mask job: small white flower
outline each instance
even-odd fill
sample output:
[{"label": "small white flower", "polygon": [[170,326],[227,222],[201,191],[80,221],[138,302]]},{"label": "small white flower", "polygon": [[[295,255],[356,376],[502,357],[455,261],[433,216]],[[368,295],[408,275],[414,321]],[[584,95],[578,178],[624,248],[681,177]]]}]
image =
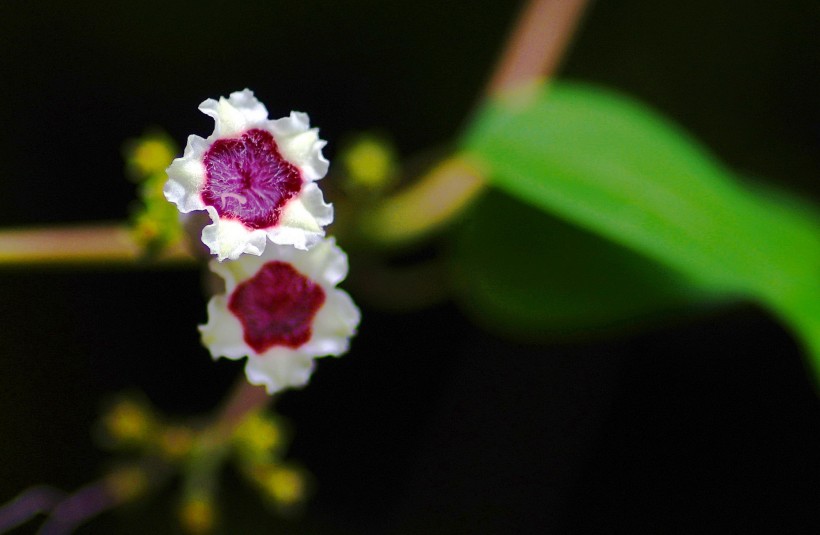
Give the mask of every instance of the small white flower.
[{"label": "small white flower", "polygon": [[310,128],[308,114],[296,112],[277,120],[269,120],[267,110],[254,96],[251,90],[231,93],[228,99],[205,100],[198,108],[215,119],[215,130],[207,139],[190,135],[183,156],[174,160],[167,170],[168,180],[164,188],[166,198],[177,205],[182,213],[198,210],[206,210],[213,222],[202,230],[202,240],[220,260],[237,258],[244,253],[259,255],[265,250],[268,237],[274,243],[308,249],[324,236],[323,228],[333,220],[333,207],[325,202],[315,181],[325,176],[329,164],[321,153],[326,142],[318,138],[318,129]]},{"label": "small white flower", "polygon": [[348,270],[347,256],[335,243],[333,237],[322,240],[309,250],[299,250],[293,247],[270,244],[261,256],[244,255],[237,260],[223,262],[211,261],[210,269],[225,279],[226,293],[212,298],[208,304],[208,322],[200,327],[203,342],[214,358],[240,359],[247,356],[245,371],[249,382],[256,385],[264,385],[270,394],[291,387],[306,385],[313,370],[315,357],[341,355],[348,350],[350,337],[355,334],[360,318],[360,312],[348,294],[334,287],[345,278]]}]

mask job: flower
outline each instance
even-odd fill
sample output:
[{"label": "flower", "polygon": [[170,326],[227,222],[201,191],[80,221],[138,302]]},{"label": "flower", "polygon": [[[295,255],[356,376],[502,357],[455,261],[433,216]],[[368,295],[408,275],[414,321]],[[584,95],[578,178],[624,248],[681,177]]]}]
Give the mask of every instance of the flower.
[{"label": "flower", "polygon": [[314,367],[314,358],[327,355],[338,356],[348,351],[350,337],[354,335],[360,319],[360,312],[348,294],[334,287],[345,278],[348,268],[347,257],[332,238],[326,238],[307,251],[271,243],[261,256],[244,255],[237,260],[221,262],[211,261],[210,268],[224,279],[227,293],[214,296],[208,304],[208,322],[200,327],[203,342],[214,358],[240,359],[247,356],[245,371],[249,383],[265,386],[269,394],[291,387],[299,387],[307,383]]},{"label": "flower", "polygon": [[325,176],[329,164],[320,151],[327,143],[318,137],[318,129],[309,127],[308,114],[296,112],[278,120],[269,120],[266,108],[254,96],[252,91],[246,89],[219,100],[207,99],[198,108],[215,120],[215,130],[207,139],[190,135],[182,157],[175,159],[167,170],[168,179],[163,190],[167,200],[175,204],[182,213],[198,210],[206,210],[213,222],[202,230],[202,240],[220,260],[237,258],[244,253],[259,255],[265,250],[267,239],[277,244],[290,245],[306,251],[324,236],[323,228],[333,220],[333,207],[324,202],[322,194],[315,182]]}]

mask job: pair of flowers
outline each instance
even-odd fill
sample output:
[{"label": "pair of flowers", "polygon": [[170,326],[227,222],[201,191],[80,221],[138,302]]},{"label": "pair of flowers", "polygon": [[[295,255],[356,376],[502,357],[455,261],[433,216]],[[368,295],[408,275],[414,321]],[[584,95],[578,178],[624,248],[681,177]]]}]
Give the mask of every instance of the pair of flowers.
[{"label": "pair of flowers", "polygon": [[333,207],[325,202],[315,181],[325,176],[329,163],[321,153],[326,142],[318,138],[318,129],[310,128],[307,114],[296,112],[277,120],[269,120],[267,110],[248,89],[217,100],[207,99],[198,108],[215,120],[215,130],[207,139],[190,135],[183,156],[174,160],[168,169],[164,195],[184,213],[204,209],[212,221],[202,229],[202,241],[217,258],[209,262],[210,269],[224,279],[227,293],[214,296],[208,304],[208,322],[200,327],[202,339],[214,358],[247,359],[245,370],[249,383],[265,386],[269,393],[306,384],[313,370],[315,357],[344,354],[359,323],[360,313],[348,294],[334,287],[346,277],[348,266],[346,255],[331,238],[325,238],[324,227],[333,221]]}]

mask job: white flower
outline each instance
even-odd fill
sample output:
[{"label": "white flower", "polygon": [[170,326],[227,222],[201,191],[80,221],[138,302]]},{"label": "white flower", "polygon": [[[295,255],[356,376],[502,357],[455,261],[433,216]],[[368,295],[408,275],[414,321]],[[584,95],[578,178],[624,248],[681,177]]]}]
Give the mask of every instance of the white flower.
[{"label": "white flower", "polygon": [[240,359],[247,356],[245,371],[249,382],[256,385],[264,385],[270,394],[291,387],[306,385],[313,370],[314,358],[328,355],[339,356],[348,350],[350,337],[355,334],[360,318],[360,312],[348,294],[334,287],[345,278],[348,269],[347,256],[335,243],[334,238],[322,239],[308,251],[271,243],[261,256],[244,255],[237,260],[223,262],[211,261],[210,269],[225,279],[226,293],[212,298],[208,304],[208,323],[200,327],[203,342],[214,358]]},{"label": "white flower", "polygon": [[213,222],[202,230],[202,240],[220,260],[237,258],[244,253],[259,255],[265,250],[268,237],[274,243],[308,249],[324,236],[323,228],[333,220],[333,207],[325,202],[315,181],[325,176],[329,165],[321,151],[326,142],[318,138],[318,129],[309,127],[308,114],[296,112],[277,120],[269,120],[267,110],[254,96],[251,90],[231,93],[228,99],[205,100],[198,108],[215,119],[215,130],[206,140],[196,135],[189,136],[183,156],[174,160],[167,170],[168,180],[164,188],[164,195],[184,213],[206,209]]}]

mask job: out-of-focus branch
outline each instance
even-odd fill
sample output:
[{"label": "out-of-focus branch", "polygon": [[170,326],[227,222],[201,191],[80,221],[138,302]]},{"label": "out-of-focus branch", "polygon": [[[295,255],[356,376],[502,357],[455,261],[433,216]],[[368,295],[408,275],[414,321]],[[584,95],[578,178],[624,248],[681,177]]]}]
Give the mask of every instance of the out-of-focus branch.
[{"label": "out-of-focus branch", "polygon": [[115,505],[117,501],[114,496],[109,490],[105,481],[103,480],[84,487],[57,504],[52,511],[48,519],[38,531],[38,535],[66,535],[73,532],[81,524],[105,510]]},{"label": "out-of-focus branch", "polygon": [[232,391],[217,414],[214,422],[211,427],[218,437],[228,437],[235,429],[250,413],[264,408],[272,402],[273,396],[268,395],[264,387],[252,385],[246,381],[243,373],[237,381]]},{"label": "out-of-focus branch", "polygon": [[66,535],[74,532],[77,527],[106,510],[133,500],[143,495],[149,488],[161,485],[169,474],[168,467],[159,462],[143,462],[143,463],[120,467],[97,481],[88,484],[69,494],[45,485],[31,487],[6,504],[0,506],[0,533],[4,533],[30,520],[38,514],[44,514],[48,517],[37,533],[41,535]]},{"label": "out-of-focus branch", "polygon": [[484,181],[480,170],[468,161],[454,157],[440,163],[410,187],[382,201],[359,216],[359,231],[368,241],[385,245],[400,244],[419,239],[447,223],[475,198],[476,194],[481,191]]},{"label": "out-of-focus branch", "polygon": [[549,78],[555,73],[559,65],[586,5],[587,0],[532,0],[523,9],[516,24],[500,57],[496,68],[487,86],[487,96],[493,96],[509,91],[542,77]]},{"label": "out-of-focus branch", "polygon": [[0,533],[5,533],[29,520],[39,514],[49,512],[64,499],[66,493],[45,485],[38,485],[24,491],[14,499],[0,507]]},{"label": "out-of-focus branch", "polygon": [[[402,190],[365,213],[360,217],[360,233],[364,238],[380,244],[413,241],[440,227],[458,213],[483,191],[484,178],[482,171],[463,159],[456,157],[443,162]],[[485,97],[499,97],[526,87],[553,75],[558,67],[586,5],[586,0],[531,0],[523,9],[508,39],[492,76],[485,90]]]},{"label": "out-of-focus branch", "polygon": [[[133,263],[144,258],[146,252],[133,239],[128,228],[121,224],[103,224],[41,228],[34,228],[0,231],[0,266],[7,265],[61,263],[79,264],[100,263]],[[155,259],[159,262],[193,262],[194,256],[181,244],[168,247]]]}]

